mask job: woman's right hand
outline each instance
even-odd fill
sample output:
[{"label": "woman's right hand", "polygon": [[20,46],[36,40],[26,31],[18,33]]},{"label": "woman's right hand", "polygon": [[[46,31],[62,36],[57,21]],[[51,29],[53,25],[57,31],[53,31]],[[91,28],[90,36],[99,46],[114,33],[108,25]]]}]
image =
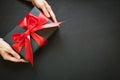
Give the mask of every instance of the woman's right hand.
[{"label": "woman's right hand", "polygon": [[0,39],[0,54],[4,60],[6,60],[14,62],[29,62],[23,59],[21,59],[20,55],[13,50],[10,45],[1,38]]},{"label": "woman's right hand", "polygon": [[43,13],[48,17],[51,17],[54,22],[58,22],[57,21],[56,17],[51,7],[46,0],[26,0],[33,3],[32,4],[41,9],[42,9]]}]

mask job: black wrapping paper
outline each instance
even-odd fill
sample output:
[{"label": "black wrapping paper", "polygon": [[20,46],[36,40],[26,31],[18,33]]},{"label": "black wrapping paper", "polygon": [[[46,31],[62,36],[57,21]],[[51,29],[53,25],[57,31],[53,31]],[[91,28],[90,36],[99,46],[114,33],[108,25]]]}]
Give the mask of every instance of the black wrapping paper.
[{"label": "black wrapping paper", "polygon": [[[3,37],[5,41],[9,43],[11,46],[13,44],[12,35],[12,34],[17,33],[21,32],[19,33],[24,32],[25,32],[25,29],[20,27],[16,25],[14,29],[10,31],[7,35]],[[53,28],[48,28],[37,31],[35,32],[39,35],[40,35],[46,39],[47,39],[59,28],[57,27],[51,27]],[[31,36],[31,41],[33,53],[35,53],[35,51],[39,49],[39,48],[43,46],[39,46],[32,38]],[[41,12],[38,8],[34,7],[30,12],[32,14],[36,16],[38,16],[39,12],[40,14]],[[24,46],[20,53],[20,54],[23,58],[24,55]],[[45,24],[49,23],[52,23],[52,20],[50,20]]]}]

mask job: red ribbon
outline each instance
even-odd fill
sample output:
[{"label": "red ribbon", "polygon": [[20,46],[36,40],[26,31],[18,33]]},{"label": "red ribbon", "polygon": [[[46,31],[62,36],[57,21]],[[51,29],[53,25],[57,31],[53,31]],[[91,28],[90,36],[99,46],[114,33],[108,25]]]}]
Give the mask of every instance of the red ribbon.
[{"label": "red ribbon", "polygon": [[14,44],[12,46],[15,51],[19,53],[20,53],[20,52],[24,46],[25,48],[25,52],[24,56],[26,60],[30,61],[30,62],[33,66],[33,57],[32,48],[31,41],[31,37],[35,40],[38,45],[40,46],[44,45],[47,40],[41,36],[35,33],[35,31],[36,31],[46,28],[55,27],[59,25],[60,24],[62,23],[60,22],[46,24],[44,24],[50,20],[46,17],[46,16],[41,13],[37,16],[31,15],[33,14],[28,13],[25,17],[25,18],[22,19],[18,24],[18,26],[22,28],[26,28],[27,30],[23,33],[16,33],[12,35],[12,39],[14,42]]}]

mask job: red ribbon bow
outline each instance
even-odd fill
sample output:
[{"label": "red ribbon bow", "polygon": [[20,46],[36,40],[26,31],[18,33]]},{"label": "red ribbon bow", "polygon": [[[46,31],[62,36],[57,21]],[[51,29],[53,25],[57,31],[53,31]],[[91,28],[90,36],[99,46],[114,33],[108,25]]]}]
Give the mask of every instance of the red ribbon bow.
[{"label": "red ribbon bow", "polygon": [[46,17],[46,16],[41,13],[37,16],[37,17],[29,13],[28,13],[23,20],[18,23],[18,26],[22,28],[26,28],[27,30],[23,33],[16,33],[12,35],[12,38],[14,42],[13,46],[12,44],[13,49],[19,53],[20,53],[20,52],[24,46],[25,48],[25,52],[24,56],[26,60],[30,61],[33,66],[33,58],[32,47],[31,43],[30,38],[31,37],[35,40],[38,45],[40,46],[44,45],[47,40],[41,36],[35,33],[35,31],[40,30],[46,28],[54,27],[58,26],[61,22],[52,23],[46,24],[44,24],[50,20]]}]

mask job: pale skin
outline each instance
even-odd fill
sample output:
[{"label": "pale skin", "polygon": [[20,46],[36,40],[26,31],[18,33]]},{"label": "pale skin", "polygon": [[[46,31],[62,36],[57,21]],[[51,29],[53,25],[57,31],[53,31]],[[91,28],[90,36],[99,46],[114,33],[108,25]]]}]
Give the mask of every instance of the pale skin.
[{"label": "pale skin", "polygon": [[[10,45],[1,38],[0,39],[0,54],[4,60],[6,60],[14,62],[29,62],[23,59],[21,59],[20,55],[12,49]],[[30,2],[37,7],[40,8],[47,17],[51,17],[55,23],[56,21],[57,23],[57,20],[53,11],[50,6],[47,2],[48,1],[42,0],[26,0]]]}]

